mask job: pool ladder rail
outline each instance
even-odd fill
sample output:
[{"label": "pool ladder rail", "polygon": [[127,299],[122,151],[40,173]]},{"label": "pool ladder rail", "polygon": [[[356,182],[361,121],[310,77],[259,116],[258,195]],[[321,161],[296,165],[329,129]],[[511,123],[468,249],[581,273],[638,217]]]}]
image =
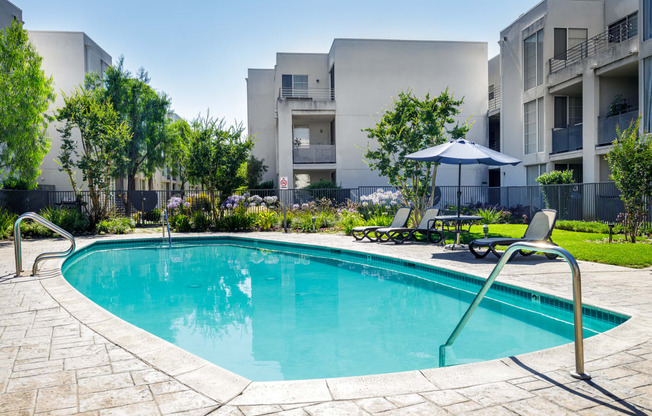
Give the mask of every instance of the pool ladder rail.
[{"label": "pool ladder rail", "polygon": [[32,276],[36,275],[39,263],[48,259],[63,258],[67,257],[75,251],[76,247],[75,239],[71,234],[39,215],[33,212],[27,212],[18,217],[14,224],[13,230],[14,236],[14,245],[16,268],[16,276],[20,276],[22,272],[22,252],[20,227],[21,223],[24,219],[30,219],[44,226],[59,235],[70,241],[71,245],[67,250],[60,252],[47,252],[39,254],[34,261],[32,269]]},{"label": "pool ladder rail", "polygon": [[168,214],[167,209],[163,209],[163,219],[164,223],[162,227],[162,237],[165,238],[165,233],[167,227],[167,229],[169,247],[171,247],[171,236],[169,222]]},{"label": "pool ladder rail", "polygon": [[461,331],[469,320],[471,316],[506,264],[519,250],[528,250],[558,255],[565,259],[571,269],[573,280],[574,345],[575,349],[575,372],[571,372],[572,377],[582,380],[587,380],[592,377],[584,372],[584,364],[583,333],[581,289],[581,275],[578,263],[568,251],[560,247],[542,242],[519,242],[511,245],[507,248],[492,272],[449,337],[445,344],[441,345],[439,351],[439,367],[445,366],[446,356],[446,348],[451,347]]}]

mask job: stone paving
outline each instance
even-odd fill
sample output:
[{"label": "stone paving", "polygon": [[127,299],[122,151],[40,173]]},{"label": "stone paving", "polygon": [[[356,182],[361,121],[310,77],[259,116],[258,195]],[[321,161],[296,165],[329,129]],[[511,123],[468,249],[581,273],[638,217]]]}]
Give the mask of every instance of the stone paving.
[{"label": "stone paving", "polygon": [[[652,269],[634,270],[582,262],[584,302],[632,315],[627,323],[585,341],[586,369],[594,378],[582,382],[569,376],[574,361],[572,344],[524,355],[476,364],[374,376],[281,382],[250,382],[180,350],[110,315],[69,287],[60,274],[60,261],[47,261],[37,277],[14,277],[13,245],[0,242],[0,415],[266,415],[468,415],[652,415]],[[353,243],[350,237],[322,234],[249,233],[243,236],[347,248],[415,260],[486,277],[496,263],[494,259],[476,260],[467,252],[447,252],[439,247],[416,244],[397,246],[390,244]],[[569,268],[562,260],[550,261],[534,257],[517,259],[498,280],[566,298],[571,294]],[[36,253],[65,247],[65,242],[54,240],[23,241],[24,269],[29,270]],[[83,246],[99,238],[78,238],[78,246]],[[135,235],[110,238],[139,238]]]}]

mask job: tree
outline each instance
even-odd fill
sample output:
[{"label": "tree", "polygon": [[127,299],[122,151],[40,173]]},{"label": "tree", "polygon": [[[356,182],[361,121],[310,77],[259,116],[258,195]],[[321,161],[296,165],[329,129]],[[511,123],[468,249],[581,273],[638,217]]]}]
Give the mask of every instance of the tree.
[{"label": "tree", "polygon": [[250,189],[258,189],[258,185],[259,185],[264,173],[268,171],[268,166],[264,164],[264,159],[258,159],[254,156],[250,155],[247,161],[247,187]]},{"label": "tree", "polygon": [[549,208],[553,206],[557,206],[560,212],[567,215],[571,189],[569,186],[553,186],[556,185],[566,185],[574,183],[573,174],[573,170],[554,170],[548,173],[544,173],[535,179],[542,187],[544,204]]},{"label": "tree", "polygon": [[236,189],[246,183],[245,175],[241,171],[241,167],[247,160],[249,153],[253,146],[253,142],[250,137],[243,138],[244,129],[241,123],[227,128],[223,119],[213,119],[207,111],[206,117],[202,118],[201,114],[192,123],[192,134],[189,147],[187,167],[189,179],[202,184],[208,190],[214,219],[217,217],[215,191],[219,192],[220,198],[224,198],[232,193]]},{"label": "tree", "polygon": [[458,107],[463,103],[463,99],[457,101],[447,89],[437,97],[431,97],[428,93],[422,101],[414,96],[410,90],[399,93],[398,99],[394,99],[393,109],[385,111],[380,120],[374,127],[363,130],[368,133],[368,138],[376,141],[366,149],[364,157],[369,160],[368,164],[372,170],[376,170],[383,176],[387,177],[390,184],[399,188],[403,199],[411,204],[415,223],[419,222],[422,214],[428,206],[432,206],[434,202],[436,176],[438,164],[409,160],[404,157],[411,153],[446,142],[448,138],[455,139],[464,137],[469,129],[468,121],[462,124],[456,123],[453,117],[461,112]]},{"label": "tree", "polygon": [[188,175],[187,164],[189,153],[189,149],[192,132],[190,125],[184,119],[179,119],[167,125],[168,132],[167,133],[171,140],[172,145],[168,150],[166,156],[168,167],[174,176],[178,176],[181,183],[181,190],[185,190],[185,184],[188,180]]},{"label": "tree", "polygon": [[611,172],[611,178],[621,193],[620,197],[625,207],[625,217],[624,221],[625,237],[635,244],[638,232],[647,215],[647,208],[645,200],[652,201],[652,136],[648,134],[639,134],[640,116],[637,121],[630,123],[628,128],[622,131],[617,126],[617,138],[613,143],[613,147],[606,156]]},{"label": "tree", "polygon": [[36,188],[36,181],[40,173],[39,167],[50,146],[50,139],[47,134],[47,127],[52,118],[45,113],[55,96],[51,77],[46,77],[41,67],[42,59],[29,41],[27,31],[22,28],[22,23],[14,20],[4,33],[0,30],[0,173],[11,181],[20,182],[29,188]]},{"label": "tree", "polygon": [[165,165],[164,155],[174,146],[173,139],[167,133],[166,125],[170,122],[167,117],[170,106],[170,101],[166,94],[156,92],[149,84],[150,80],[146,71],[142,67],[134,79],[124,67],[124,58],[120,57],[116,66],[109,67],[104,77],[104,97],[110,102],[122,121],[127,123],[131,132],[131,138],[123,149],[124,153],[117,173],[121,176],[127,176],[127,188],[131,191],[136,189],[136,175],[141,172],[150,177],[156,169],[161,168]]},{"label": "tree", "polygon": [[[62,135],[62,144],[59,158],[60,170],[67,173],[74,190],[79,197],[79,191],[74,174],[75,168],[82,172],[82,179],[87,182],[90,196],[90,206],[85,207],[92,225],[107,217],[111,211],[110,183],[120,165],[123,149],[129,137],[129,130],[126,122],[121,122],[119,117],[110,104],[103,100],[101,90],[76,88],[70,96],[63,94],[64,106],[57,110],[57,120],[64,123],[58,130]],[[81,140],[73,138],[73,131],[79,131]]]}]

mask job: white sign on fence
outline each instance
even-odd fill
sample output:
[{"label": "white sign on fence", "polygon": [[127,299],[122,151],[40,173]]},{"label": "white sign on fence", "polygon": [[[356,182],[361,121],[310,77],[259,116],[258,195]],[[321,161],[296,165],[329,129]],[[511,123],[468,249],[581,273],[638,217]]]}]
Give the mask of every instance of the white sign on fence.
[{"label": "white sign on fence", "polygon": [[280,183],[279,181],[280,187],[280,189],[288,189],[288,177],[280,177]]}]

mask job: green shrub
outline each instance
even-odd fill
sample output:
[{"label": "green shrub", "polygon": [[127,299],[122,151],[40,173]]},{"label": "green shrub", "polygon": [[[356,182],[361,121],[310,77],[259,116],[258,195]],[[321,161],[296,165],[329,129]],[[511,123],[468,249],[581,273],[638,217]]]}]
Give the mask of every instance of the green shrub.
[{"label": "green shrub", "polygon": [[173,217],[174,221],[174,227],[177,232],[188,232],[192,229],[190,220],[188,216],[184,214],[178,214]]},{"label": "green shrub", "polygon": [[336,223],[336,226],[347,235],[351,235],[350,234],[353,228],[364,225],[365,222],[361,215],[355,212],[353,212],[346,210],[348,211],[342,211],[339,215],[339,217]]},{"label": "green shrub", "polygon": [[26,220],[21,223],[21,231],[22,235],[26,236],[37,237],[52,237],[54,234],[49,229],[38,223],[30,220]]},{"label": "green shrub", "polygon": [[[297,229],[304,232],[311,232],[313,229],[313,222],[312,224],[313,213],[308,211],[303,211],[294,215],[292,222],[292,228]],[[315,228],[319,228],[317,223],[315,221]]]},{"label": "green shrub", "polygon": [[535,179],[540,185],[549,185],[570,184],[574,183],[573,176],[573,170],[554,170],[548,173],[544,173]]},{"label": "green shrub", "polygon": [[156,223],[160,223],[162,218],[162,211],[156,208],[152,210],[147,212],[143,212],[142,217],[143,221],[153,222]]},{"label": "green shrub", "polygon": [[320,181],[313,183],[309,185],[302,189],[339,189],[341,188],[331,181],[325,180],[320,180]]},{"label": "green shrub", "polygon": [[257,184],[256,189],[275,189],[275,186],[273,181],[267,181]]},{"label": "green shrub", "polygon": [[317,214],[316,222],[319,224],[318,228],[328,228],[333,227],[335,226],[336,218],[335,214],[331,212],[327,211],[322,211]]},{"label": "green shrub", "polygon": [[244,212],[238,212],[239,210],[234,213],[230,215],[225,216],[216,221],[216,228],[221,231],[247,231],[252,230],[256,220],[256,215]]},{"label": "green shrub", "polygon": [[[287,210],[285,216],[287,227],[291,229],[294,217],[294,216],[293,212],[291,210]],[[277,227],[281,229],[283,228],[284,224],[284,216],[282,212],[280,212],[278,218]]]},{"label": "green shrub", "polygon": [[[279,216],[276,212],[272,211],[261,211],[258,215],[256,222],[256,226],[262,230],[269,230],[275,227],[279,220]],[[280,218],[282,223],[282,216],[281,218]]]},{"label": "green shrub", "polygon": [[[609,228],[607,223],[597,222],[580,221],[562,220],[558,220],[555,225],[556,229],[571,231],[595,233],[608,234]],[[618,234],[623,232],[623,228],[622,225],[616,225],[613,229],[613,234]]]},{"label": "green shrub", "polygon": [[370,226],[381,226],[386,227],[390,225],[393,219],[393,215],[381,214],[377,214],[368,219],[365,223],[365,225]]},{"label": "green shrub", "polygon": [[17,219],[17,215],[9,211],[4,208],[0,207],[0,238],[5,239],[12,235],[13,231],[13,226],[16,219]]},{"label": "green shrub", "polygon": [[476,211],[475,215],[482,217],[481,224],[493,224],[501,222],[503,219],[503,211],[497,211],[492,208],[487,208],[485,209],[481,208]]},{"label": "green shrub", "polygon": [[[86,217],[86,216],[76,209],[62,208],[48,207],[41,210],[40,215],[47,220],[61,228],[73,234],[80,234],[89,231],[90,223]],[[48,233],[54,235],[53,231]]]},{"label": "green shrub", "polygon": [[205,194],[199,194],[194,196],[188,197],[185,198],[185,201],[190,203],[190,209],[193,211],[201,210],[207,212],[211,212],[211,203],[209,195]]},{"label": "green shrub", "polygon": [[207,231],[211,226],[211,220],[209,216],[206,212],[202,211],[195,211],[192,216],[192,221],[195,231]]},{"label": "green shrub", "polygon": [[24,179],[19,177],[19,178],[12,176],[6,178],[2,183],[2,189],[19,190],[28,190],[35,189],[35,184],[28,181]]},{"label": "green shrub", "polygon": [[129,218],[119,217],[121,218],[112,218],[104,220],[99,221],[96,227],[96,232],[100,234],[124,234],[131,233],[136,226],[135,221]]}]

